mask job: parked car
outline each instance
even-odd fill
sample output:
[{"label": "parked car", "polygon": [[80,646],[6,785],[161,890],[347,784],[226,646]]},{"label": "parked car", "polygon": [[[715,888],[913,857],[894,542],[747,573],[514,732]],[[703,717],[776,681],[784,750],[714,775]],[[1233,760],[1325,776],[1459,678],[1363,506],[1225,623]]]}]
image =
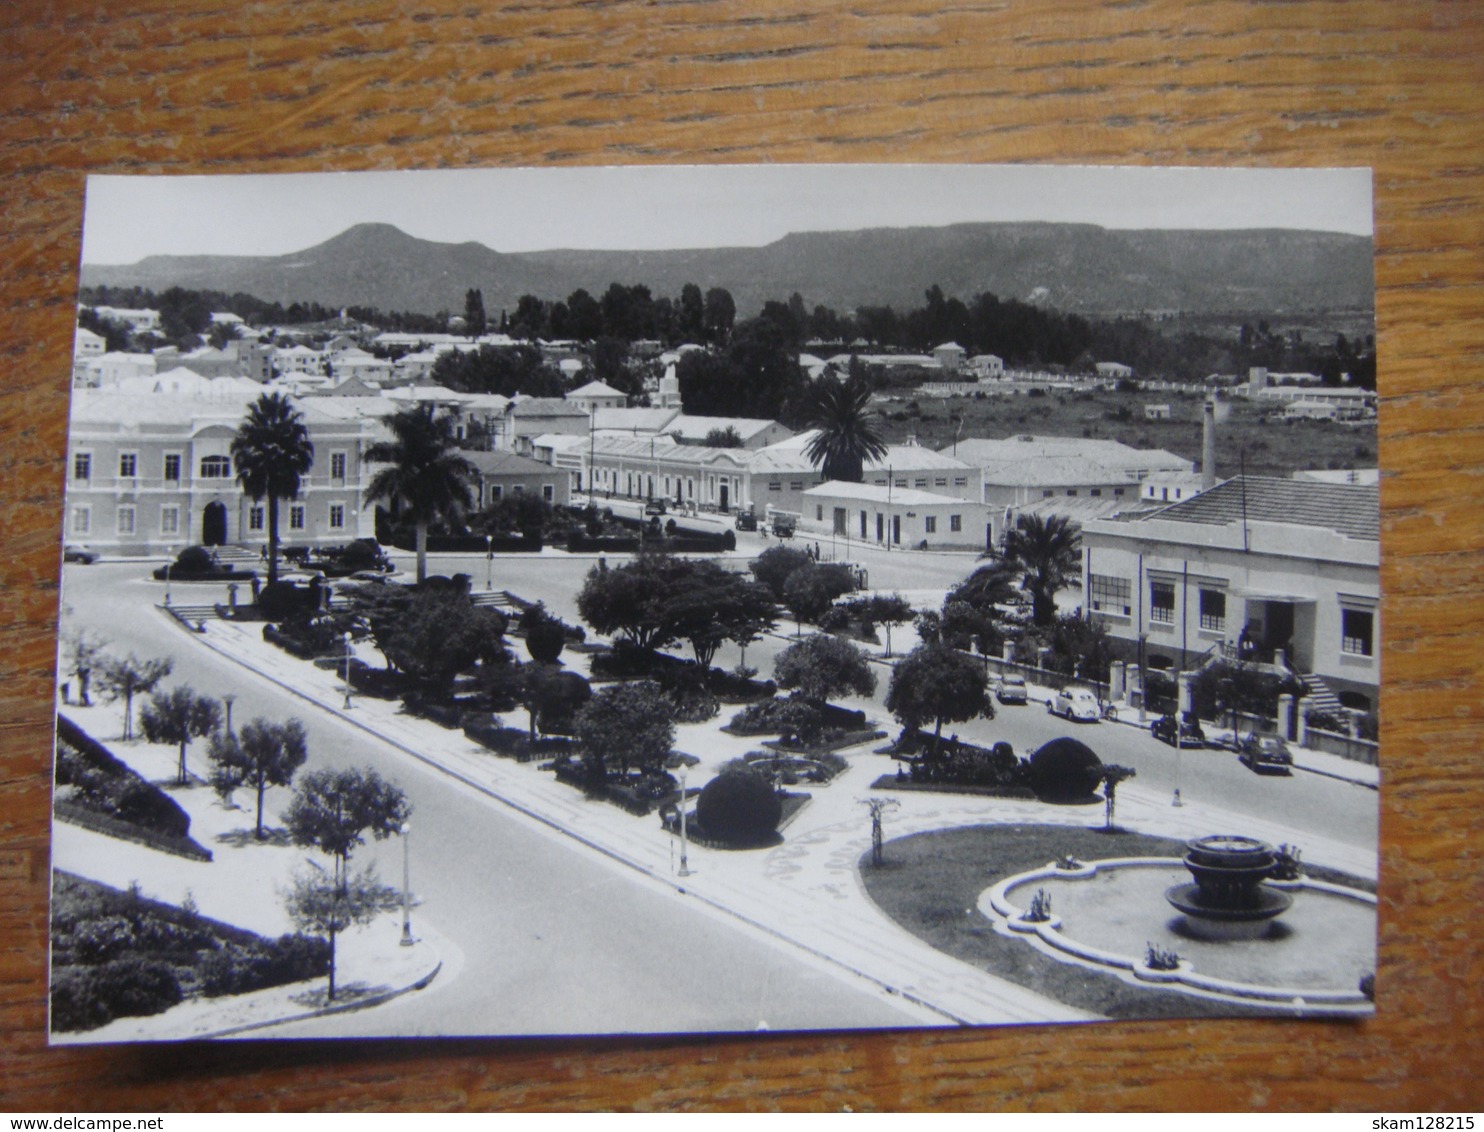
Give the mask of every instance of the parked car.
[{"label": "parked car", "polygon": [[1188,715],[1183,719],[1174,714],[1166,714],[1154,722],[1151,728],[1151,734],[1156,738],[1172,746],[1201,748],[1205,746],[1205,735],[1198,721]]},{"label": "parked car", "polygon": [[1056,693],[1048,703],[1048,713],[1060,715],[1069,720],[1079,720],[1093,722],[1100,720],[1101,712],[1098,701],[1091,691],[1081,688],[1064,688]]},{"label": "parked car", "polygon": [[86,564],[91,564],[97,561],[99,557],[98,553],[92,551],[85,546],[77,544],[69,544],[64,547],[64,562]]},{"label": "parked car", "polygon": [[797,520],[795,515],[784,513],[774,513],[771,518],[771,531],[774,536],[780,538],[792,538],[796,532]]},{"label": "parked car", "polygon": [[739,531],[756,531],[758,527],[758,519],[754,510],[750,508],[738,511],[735,519],[735,528]]},{"label": "parked car", "polygon": [[1249,733],[1238,742],[1239,761],[1257,773],[1268,773],[1288,775],[1292,773],[1293,758],[1284,740],[1273,734]]},{"label": "parked car", "polygon": [[1006,674],[1000,677],[995,689],[995,696],[1001,704],[1026,704],[1028,700],[1026,684],[1023,676]]},{"label": "parked car", "polygon": [[657,498],[649,500],[645,505],[643,513],[647,516],[664,516],[667,512],[667,506],[665,500]]}]

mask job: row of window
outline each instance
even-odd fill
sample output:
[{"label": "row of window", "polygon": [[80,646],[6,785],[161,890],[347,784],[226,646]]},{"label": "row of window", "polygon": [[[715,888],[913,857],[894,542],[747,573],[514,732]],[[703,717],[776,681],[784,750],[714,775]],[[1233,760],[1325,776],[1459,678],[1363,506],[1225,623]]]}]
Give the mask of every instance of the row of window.
[{"label": "row of window", "polygon": [[[181,533],[181,505],[170,504],[160,507],[159,533],[162,537],[175,536]],[[72,535],[85,536],[92,532],[92,505],[78,504],[70,509],[69,528]],[[137,534],[137,508],[130,503],[117,507],[115,518],[115,531],[120,536],[131,536]],[[287,528],[292,531],[306,530],[306,505],[292,503],[287,510]],[[327,512],[328,528],[336,531],[345,529],[347,512],[344,504],[329,504]],[[266,507],[256,504],[248,510],[248,530],[252,532],[266,532]]]},{"label": "row of window", "polygon": [[[958,514],[949,514],[949,532],[962,532],[962,517]],[[927,534],[937,533],[937,516],[924,516],[924,529]],[[822,522],[824,518],[824,506],[816,503],[816,521]],[[860,512],[861,521],[862,537],[865,537],[866,521],[866,512]],[[836,513],[843,516],[843,511]],[[843,520],[837,518],[837,522]]]},{"label": "row of window", "polygon": [[[1102,497],[1104,493],[1102,488],[1090,488],[1088,494],[1092,497]],[[1042,494],[1043,498],[1050,498],[1055,497],[1057,493],[1054,489],[1043,489]],[[1079,489],[1066,489],[1064,493],[1066,497],[1075,497],[1079,495]],[[1118,497],[1124,496],[1125,488],[1112,488],[1113,496]]]},{"label": "row of window", "polygon": [[[1123,617],[1131,616],[1132,587],[1129,579],[1091,573],[1089,577],[1088,596],[1092,611]],[[1346,654],[1368,657],[1374,655],[1374,611],[1342,606],[1341,613],[1341,651]],[[1227,595],[1224,590],[1199,587],[1199,629],[1223,633],[1227,626]],[[1149,621],[1153,624],[1174,625],[1176,620],[1175,582],[1151,578],[1149,585]]]},{"label": "row of window", "polygon": [[[199,477],[205,479],[218,479],[231,478],[233,474],[231,460],[226,455],[203,456],[200,463]],[[72,478],[77,481],[90,481],[92,477],[93,463],[92,453],[80,452],[74,455]],[[163,479],[168,482],[178,482],[181,478],[182,456],[176,452],[163,455]],[[120,452],[118,476],[122,479],[138,478],[138,453]],[[342,451],[330,454],[330,474],[332,479],[342,480],[346,478],[347,454]]]}]

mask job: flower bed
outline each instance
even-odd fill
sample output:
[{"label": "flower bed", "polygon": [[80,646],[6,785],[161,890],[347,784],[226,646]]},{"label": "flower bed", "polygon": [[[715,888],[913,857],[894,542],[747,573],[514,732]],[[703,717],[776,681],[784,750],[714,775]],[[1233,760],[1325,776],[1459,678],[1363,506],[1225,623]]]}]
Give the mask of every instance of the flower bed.
[{"label": "flower bed", "polygon": [[553,771],[558,781],[577,788],[589,797],[616,805],[636,816],[645,816],[653,812],[679,790],[676,781],[670,774],[646,775],[632,772],[627,779],[595,780],[583,762],[574,758],[564,757],[542,767]]},{"label": "flower bed", "polygon": [[67,717],[58,714],[55,772],[57,791],[54,808],[57,816],[100,832],[199,860],[211,860],[211,853],[189,838],[190,818],[174,800],[126,766]]},{"label": "flower bed", "polygon": [[92,1030],[118,1017],[155,1015],[196,994],[211,997],[242,993],[322,976],[328,970],[329,946],[324,941],[293,935],[268,940],[239,928],[202,917],[191,908],[179,908],[143,898],[135,891],[124,892],[62,872],[55,873],[51,923],[51,1026],[57,1032]]},{"label": "flower bed", "polygon": [[569,754],[572,748],[572,742],[565,737],[553,736],[538,736],[533,743],[527,730],[483,723],[465,722],[462,732],[470,739],[496,754],[524,763]]},{"label": "flower bed", "polygon": [[809,742],[781,739],[763,741],[763,745],[774,750],[816,758],[840,750],[886,737],[886,732],[867,728],[847,731],[836,729],[827,730],[816,740]]}]

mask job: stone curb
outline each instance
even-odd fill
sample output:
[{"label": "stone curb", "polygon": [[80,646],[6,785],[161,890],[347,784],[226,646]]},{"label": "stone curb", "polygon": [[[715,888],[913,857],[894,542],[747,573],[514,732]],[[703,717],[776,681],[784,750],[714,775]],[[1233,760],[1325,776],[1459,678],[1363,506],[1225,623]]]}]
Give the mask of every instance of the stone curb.
[{"label": "stone curb", "polygon": [[651,880],[657,881],[682,895],[686,895],[812,957],[825,961],[894,995],[943,1017],[956,1025],[966,1026],[975,1024],[948,1008],[907,992],[813,945],[794,938],[745,912],[687,888],[684,884],[654,872],[620,851],[599,843],[505,796],[436,759],[416,750],[393,737],[385,735],[338,708],[321,703],[309,694],[203,638],[198,638],[214,651],[271,681],[283,689],[367,733],[485,796]]},{"label": "stone curb", "polygon": [[341,1003],[299,1013],[261,1020],[193,1036],[187,1040],[210,1040],[231,1037],[257,1030],[299,1021],[375,1007],[407,994],[424,989],[432,983],[441,970],[443,961],[438,960],[432,970],[421,976],[410,984],[351,1002]]}]

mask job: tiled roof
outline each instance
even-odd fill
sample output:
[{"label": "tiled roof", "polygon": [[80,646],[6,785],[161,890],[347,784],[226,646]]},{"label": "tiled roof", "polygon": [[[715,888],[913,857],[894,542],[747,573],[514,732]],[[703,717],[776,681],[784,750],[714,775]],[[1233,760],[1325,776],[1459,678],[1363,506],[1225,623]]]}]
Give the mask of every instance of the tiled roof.
[{"label": "tiled roof", "polygon": [[1038,436],[1017,436],[999,439],[969,438],[957,442],[957,454],[960,459],[979,466],[986,466],[1004,461],[1018,461],[1036,458],[1076,456],[1102,464],[1111,469],[1142,471],[1153,469],[1190,471],[1192,461],[1160,449],[1139,449],[1108,439]]},{"label": "tiled roof", "polygon": [[525,475],[534,474],[552,475],[555,471],[551,465],[505,450],[495,451],[466,451],[460,454],[476,467],[481,474],[486,477],[502,475],[521,474]]},{"label": "tiled roof", "polygon": [[1240,521],[1276,523],[1332,530],[1351,538],[1379,540],[1379,485],[1336,484],[1250,476],[1231,479],[1187,500],[1150,513],[1142,518],[1225,526]]},{"label": "tiled roof", "polygon": [[560,398],[530,397],[515,402],[512,412],[516,417],[588,417],[588,411],[580,406],[571,404]]},{"label": "tiled roof", "polygon": [[812,497],[850,499],[899,506],[921,506],[950,505],[958,507],[982,505],[956,497],[921,490],[841,481],[830,481],[804,491],[803,495]]}]

